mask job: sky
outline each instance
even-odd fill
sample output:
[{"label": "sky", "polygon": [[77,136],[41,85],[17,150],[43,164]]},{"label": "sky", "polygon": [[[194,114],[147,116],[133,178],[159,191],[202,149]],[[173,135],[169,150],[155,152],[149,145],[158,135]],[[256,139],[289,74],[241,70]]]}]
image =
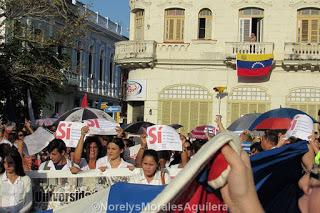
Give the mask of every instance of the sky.
[{"label": "sky", "polygon": [[126,37],[130,33],[128,32],[129,26],[129,10],[130,12],[129,5],[129,0],[77,0],[83,3],[89,4],[91,6],[90,9],[106,17],[109,17],[112,21],[117,22],[121,25],[122,25],[123,33]]}]

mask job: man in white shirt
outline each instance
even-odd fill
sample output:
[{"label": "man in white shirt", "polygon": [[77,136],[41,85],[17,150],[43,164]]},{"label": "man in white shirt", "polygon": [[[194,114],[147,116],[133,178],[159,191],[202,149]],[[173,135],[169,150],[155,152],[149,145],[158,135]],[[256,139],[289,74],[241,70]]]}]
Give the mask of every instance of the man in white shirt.
[{"label": "man in white shirt", "polygon": [[48,146],[48,150],[50,154],[50,160],[44,162],[40,165],[39,170],[69,170],[72,166],[76,166],[75,164],[73,165],[73,164],[70,160],[66,158],[66,151],[67,149],[65,144],[64,141],[63,141],[59,139],[53,139]]}]

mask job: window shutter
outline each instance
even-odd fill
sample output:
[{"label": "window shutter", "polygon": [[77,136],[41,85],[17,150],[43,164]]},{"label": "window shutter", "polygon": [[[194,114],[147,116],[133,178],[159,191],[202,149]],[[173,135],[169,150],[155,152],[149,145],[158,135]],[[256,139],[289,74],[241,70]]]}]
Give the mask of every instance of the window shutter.
[{"label": "window shutter", "polygon": [[189,121],[190,121],[189,117],[190,109],[190,102],[181,102],[181,113],[180,124],[184,126],[181,129],[181,131],[186,133],[193,127],[190,127],[190,125]]},{"label": "window shutter", "polygon": [[319,27],[318,20],[311,20],[311,42],[316,43],[318,42],[318,35]]},{"label": "window shutter", "polygon": [[198,102],[191,102],[190,105],[190,127],[193,128],[197,126],[198,126],[199,116],[199,106]]},{"label": "window shutter", "polygon": [[206,24],[205,35],[205,39],[212,39],[211,33],[212,31],[212,19],[208,17],[206,19]]},{"label": "window shutter", "polygon": [[203,124],[204,125],[209,123],[208,118],[209,110],[209,106],[208,102],[200,102],[200,108],[199,123],[201,125]]},{"label": "window shutter", "polygon": [[180,111],[180,102],[176,101],[172,101],[171,106],[171,115],[170,124],[172,124],[179,123]]},{"label": "window shutter", "polygon": [[170,113],[171,115],[170,108],[170,101],[164,101],[163,100],[161,109],[162,113],[162,120],[161,118],[162,124],[166,125],[170,124]]},{"label": "window shutter", "polygon": [[231,103],[231,123],[238,119],[239,117],[239,107],[240,109],[239,103]]},{"label": "window shutter", "polygon": [[251,18],[240,18],[239,20],[239,24],[240,28],[239,30],[240,38],[240,42],[245,42],[250,41],[251,27]]},{"label": "window shutter", "polygon": [[308,30],[309,32],[309,21],[307,20],[302,20],[301,23],[301,42],[308,42],[309,35]]},{"label": "window shutter", "polygon": [[176,29],[175,34],[175,40],[177,41],[182,40],[181,37],[181,29],[182,27],[181,22],[182,20],[181,19],[177,19],[176,22],[176,26],[175,31]]}]

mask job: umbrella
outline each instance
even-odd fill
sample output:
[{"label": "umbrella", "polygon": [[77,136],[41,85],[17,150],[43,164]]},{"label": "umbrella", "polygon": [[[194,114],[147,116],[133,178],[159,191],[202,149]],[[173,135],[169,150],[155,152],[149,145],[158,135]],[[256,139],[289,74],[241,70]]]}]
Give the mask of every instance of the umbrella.
[{"label": "umbrella", "polygon": [[57,120],[57,118],[43,118],[41,119],[37,119],[35,122],[36,125],[39,126],[50,126],[54,124]]},{"label": "umbrella", "polygon": [[61,115],[55,123],[55,125],[58,125],[60,121],[80,122],[84,121],[82,120],[97,119],[104,119],[113,122],[115,122],[115,120],[109,115],[103,111],[98,109],[92,108],[82,108],[78,107],[68,111]]},{"label": "umbrella", "polygon": [[207,125],[201,125],[203,126],[198,126],[195,128],[191,130],[191,135],[190,137],[195,139],[204,140],[208,140],[207,136],[206,135],[206,129],[210,129],[208,130],[211,131],[212,129],[212,133],[210,132],[210,134],[215,134],[214,135],[217,133],[217,129],[213,126]]},{"label": "umbrella", "polygon": [[246,114],[241,117],[233,122],[227,129],[227,130],[236,132],[235,131],[239,132],[250,128],[251,124],[262,114],[260,113],[249,113],[251,114]]},{"label": "umbrella", "polygon": [[[308,115],[304,112],[296,109],[290,108],[280,108],[272,110],[271,110],[264,113],[259,116],[252,124],[249,129],[250,130],[269,130],[267,129],[276,130],[286,130],[290,127],[290,123],[293,118],[296,114],[304,114]],[[309,115],[308,116],[314,121],[312,122],[317,122]]]},{"label": "umbrella", "polygon": [[167,125],[175,129],[178,129],[184,127],[182,125],[178,124],[169,124],[171,125]]},{"label": "umbrella", "polygon": [[136,134],[142,134],[143,132],[142,128],[146,128],[145,129],[151,126],[156,125],[154,124],[149,122],[139,121],[141,122],[132,123],[128,125],[124,128],[124,131],[129,133]]}]

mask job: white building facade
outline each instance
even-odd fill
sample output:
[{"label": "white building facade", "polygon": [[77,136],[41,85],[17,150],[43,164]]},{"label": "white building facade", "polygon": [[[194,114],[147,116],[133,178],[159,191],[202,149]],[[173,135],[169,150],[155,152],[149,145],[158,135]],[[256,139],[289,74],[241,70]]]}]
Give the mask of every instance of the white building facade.
[{"label": "white building facade", "polygon": [[[215,0],[130,0],[131,15],[130,26],[130,40],[116,43],[115,61],[118,65],[130,70],[128,82],[129,90],[127,94],[128,108],[127,116],[128,122],[142,120],[162,124],[181,123],[184,127],[181,132],[187,132],[197,125],[214,123],[215,115],[219,113],[219,101],[213,88],[219,86],[227,87],[225,95],[221,100],[221,108],[220,113],[226,126],[246,113],[262,112],[279,107],[290,107],[302,110],[316,118],[320,107],[320,75],[319,71],[320,55],[320,0],[314,0]],[[235,57],[237,53],[260,54],[274,54],[273,68],[269,79],[258,82],[238,80]],[[249,40],[252,33],[256,35],[255,41]]]}]

